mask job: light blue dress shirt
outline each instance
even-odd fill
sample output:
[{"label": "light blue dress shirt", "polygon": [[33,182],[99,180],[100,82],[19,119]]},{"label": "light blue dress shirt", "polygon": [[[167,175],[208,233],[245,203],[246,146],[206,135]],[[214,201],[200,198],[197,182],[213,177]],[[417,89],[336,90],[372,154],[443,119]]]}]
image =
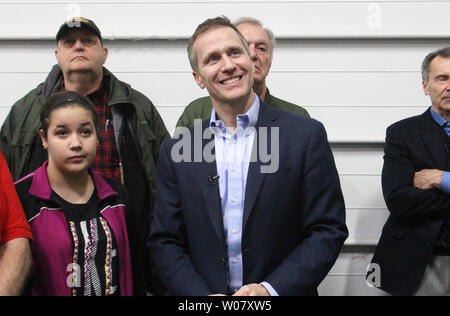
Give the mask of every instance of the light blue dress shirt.
[{"label": "light blue dress shirt", "polygon": [[[433,118],[439,125],[443,127],[449,137],[450,135],[450,123],[437,113],[431,108],[430,107],[431,114]],[[444,171],[444,175],[442,179],[442,182],[440,186],[440,190],[450,195],[450,172]]]},{"label": "light blue dress shirt", "polygon": [[[229,268],[229,289],[233,293],[240,289],[243,285],[243,260],[241,244],[242,242],[242,227],[246,185],[250,160],[256,132],[255,128],[258,118],[260,107],[260,102],[255,93],[255,100],[247,113],[237,116],[237,127],[233,134],[225,125],[222,121],[216,119],[216,113],[213,108],[210,121],[210,128],[215,137],[215,147],[217,170],[219,177],[219,185],[225,236],[227,237]],[[267,282],[262,283],[271,295],[275,296],[277,293]]]}]

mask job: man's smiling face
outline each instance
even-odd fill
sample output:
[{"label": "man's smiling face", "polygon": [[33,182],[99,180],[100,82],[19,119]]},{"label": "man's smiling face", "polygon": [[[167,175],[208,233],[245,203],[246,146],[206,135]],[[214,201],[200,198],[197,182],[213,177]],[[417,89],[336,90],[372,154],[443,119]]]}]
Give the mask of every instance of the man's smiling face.
[{"label": "man's smiling face", "polygon": [[193,72],[195,80],[200,87],[207,89],[214,104],[224,104],[247,103],[252,93],[254,71],[253,64],[237,32],[230,27],[218,26],[207,31],[199,36],[196,40],[193,46],[197,57],[197,70]]}]

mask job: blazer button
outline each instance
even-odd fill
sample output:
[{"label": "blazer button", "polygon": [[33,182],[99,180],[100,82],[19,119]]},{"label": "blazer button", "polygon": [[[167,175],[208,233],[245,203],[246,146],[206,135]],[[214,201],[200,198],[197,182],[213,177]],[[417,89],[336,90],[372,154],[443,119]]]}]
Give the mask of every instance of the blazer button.
[{"label": "blazer button", "polygon": [[221,258],[221,263],[226,266],[227,265],[227,261],[226,258]]}]

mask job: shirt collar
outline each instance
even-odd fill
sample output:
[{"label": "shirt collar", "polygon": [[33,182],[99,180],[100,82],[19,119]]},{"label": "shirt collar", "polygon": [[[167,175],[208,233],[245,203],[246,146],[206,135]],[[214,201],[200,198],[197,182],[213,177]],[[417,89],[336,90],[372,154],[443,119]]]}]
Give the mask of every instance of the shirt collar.
[{"label": "shirt collar", "polygon": [[[47,171],[48,161],[45,161],[41,167],[34,171],[32,183],[29,190],[30,194],[38,197],[44,199],[49,200],[51,196],[52,189],[49,181]],[[102,200],[112,195],[117,195],[113,188],[107,183],[105,179],[96,172],[89,168],[89,172],[92,178],[98,197]]]},{"label": "shirt collar", "polygon": [[440,115],[434,111],[432,107],[430,107],[431,114],[433,118],[440,126],[445,127],[445,126],[450,123]]},{"label": "shirt collar", "polygon": [[[238,125],[244,128],[251,127],[255,127],[258,120],[260,107],[260,101],[258,96],[254,92],[255,99],[249,110],[245,114],[241,114],[237,115],[237,119]],[[225,125],[222,120],[217,120],[216,113],[215,109],[213,108],[211,113],[210,124],[210,128],[215,128],[226,129]]]}]

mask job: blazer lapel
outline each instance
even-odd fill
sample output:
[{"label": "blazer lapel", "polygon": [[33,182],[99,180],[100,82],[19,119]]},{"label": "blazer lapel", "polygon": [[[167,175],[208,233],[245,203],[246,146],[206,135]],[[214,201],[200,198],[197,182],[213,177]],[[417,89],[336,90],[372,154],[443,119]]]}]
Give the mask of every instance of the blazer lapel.
[{"label": "blazer lapel", "polygon": [[252,151],[252,157],[257,157],[256,161],[250,161],[245,192],[245,197],[243,219],[243,230],[245,230],[246,225],[263,184],[266,174],[261,172],[261,168],[263,164],[260,159],[259,151],[259,147],[262,142],[259,138],[260,134],[259,132],[261,128],[267,128],[267,140],[264,138],[264,142],[268,141],[266,150],[272,148],[271,143],[271,128],[273,123],[277,118],[277,114],[273,112],[270,108],[261,101],[261,106],[257,124],[256,125],[256,134],[254,140]]},{"label": "blazer lapel", "polygon": [[441,170],[446,170],[447,161],[446,154],[442,143],[442,139],[438,127],[430,113],[428,109],[423,115],[423,123],[421,127],[422,131],[421,132],[422,139],[437,168]]},{"label": "blazer lapel", "polygon": [[[215,150],[213,146],[211,151],[214,158],[212,162],[206,161],[202,157],[202,162],[197,164],[198,179],[209,217],[219,240],[224,246],[226,241],[225,237],[221,204],[219,185],[218,180],[210,182],[210,178],[217,175],[217,167],[215,157]],[[214,135],[210,138],[204,140],[202,136],[202,151],[211,141],[214,147]],[[203,126],[203,131],[209,127],[209,121],[204,121]]]}]

